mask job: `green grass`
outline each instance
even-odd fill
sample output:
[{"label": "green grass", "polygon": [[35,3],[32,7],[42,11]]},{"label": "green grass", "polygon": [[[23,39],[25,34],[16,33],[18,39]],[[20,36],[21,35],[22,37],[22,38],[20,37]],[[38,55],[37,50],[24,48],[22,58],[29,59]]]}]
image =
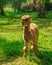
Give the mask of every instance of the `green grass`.
[{"label": "green grass", "polygon": [[[0,16],[0,65],[4,64],[7,65],[11,65],[9,64],[14,65],[52,65],[52,12],[49,12],[44,19],[43,17],[42,19],[37,17],[37,12],[17,12],[9,11],[5,11],[6,15],[4,16]],[[36,23],[39,27],[39,32],[38,47],[38,52],[37,50],[36,54],[30,50],[27,55],[27,59],[26,59],[22,57],[23,55],[23,49],[24,43],[22,39],[22,35],[23,31],[22,33],[23,29],[21,23],[21,16],[26,14],[27,14],[28,14],[32,16],[32,22]]]}]

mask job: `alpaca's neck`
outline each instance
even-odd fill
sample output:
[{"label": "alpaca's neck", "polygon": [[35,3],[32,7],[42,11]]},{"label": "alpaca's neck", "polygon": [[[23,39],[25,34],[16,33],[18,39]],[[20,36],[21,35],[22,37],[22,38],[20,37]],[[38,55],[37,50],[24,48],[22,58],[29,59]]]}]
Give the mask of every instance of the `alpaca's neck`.
[{"label": "alpaca's neck", "polygon": [[29,19],[29,24],[28,25],[24,27],[24,33],[28,33],[30,28],[30,23],[31,23]]},{"label": "alpaca's neck", "polygon": [[30,25],[26,26],[24,28],[24,33],[28,35],[29,33],[29,31]]},{"label": "alpaca's neck", "polygon": [[30,25],[29,26],[25,26],[24,29],[24,31],[29,31]]}]

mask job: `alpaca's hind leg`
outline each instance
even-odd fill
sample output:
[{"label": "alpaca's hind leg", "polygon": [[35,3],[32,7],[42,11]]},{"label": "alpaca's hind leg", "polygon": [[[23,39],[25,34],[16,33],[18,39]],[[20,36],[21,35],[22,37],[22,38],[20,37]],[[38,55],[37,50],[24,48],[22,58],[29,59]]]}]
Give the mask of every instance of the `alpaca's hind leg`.
[{"label": "alpaca's hind leg", "polygon": [[37,51],[38,49],[38,37],[39,33],[37,33],[37,35],[35,37],[35,47]]},{"label": "alpaca's hind leg", "polygon": [[28,44],[25,40],[24,52],[24,56],[25,58],[28,50]]}]

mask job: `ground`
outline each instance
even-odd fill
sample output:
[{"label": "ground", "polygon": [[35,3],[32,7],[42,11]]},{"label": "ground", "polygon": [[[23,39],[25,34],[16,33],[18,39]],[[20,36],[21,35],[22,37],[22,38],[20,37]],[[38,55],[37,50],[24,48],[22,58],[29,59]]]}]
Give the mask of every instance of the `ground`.
[{"label": "ground", "polygon": [[[7,11],[9,10],[5,10],[5,14],[7,15],[4,16],[0,16],[0,65],[52,65],[52,12],[51,11],[46,14],[46,17],[41,19],[42,18],[38,18],[37,16],[37,12],[14,12],[13,10]],[[26,14],[27,14],[28,14],[32,16],[32,22],[36,23],[39,27],[39,32],[38,47],[38,51],[36,53],[31,51],[30,49],[27,55],[27,58],[23,58],[23,49],[24,43],[22,38],[23,28],[21,24],[21,16]]]}]

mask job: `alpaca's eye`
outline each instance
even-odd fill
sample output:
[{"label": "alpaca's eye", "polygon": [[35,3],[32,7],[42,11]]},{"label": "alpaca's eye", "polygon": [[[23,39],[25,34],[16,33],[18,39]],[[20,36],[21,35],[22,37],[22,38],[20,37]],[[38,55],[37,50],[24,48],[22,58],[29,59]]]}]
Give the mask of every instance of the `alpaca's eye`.
[{"label": "alpaca's eye", "polygon": [[25,19],[22,20],[25,21]]}]

